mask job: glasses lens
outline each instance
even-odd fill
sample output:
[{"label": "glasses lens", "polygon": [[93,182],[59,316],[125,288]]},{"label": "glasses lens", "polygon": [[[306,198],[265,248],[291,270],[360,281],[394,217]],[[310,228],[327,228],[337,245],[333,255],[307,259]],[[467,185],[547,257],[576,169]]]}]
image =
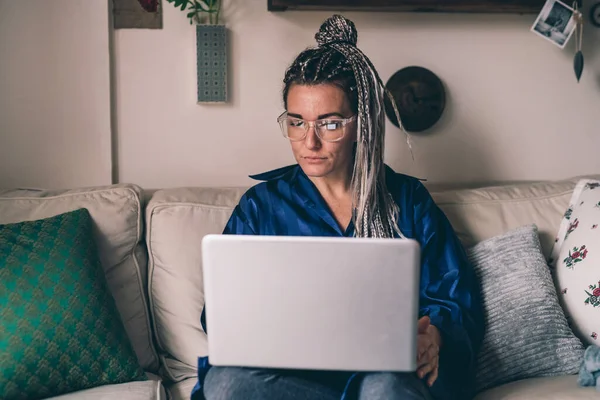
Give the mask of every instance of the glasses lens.
[{"label": "glasses lens", "polygon": [[281,125],[282,131],[285,137],[289,138],[291,140],[302,140],[306,133],[306,123],[302,120],[294,118],[287,117],[282,120]]},{"label": "glasses lens", "polygon": [[[345,123],[347,120],[333,118],[335,119],[326,119],[315,121],[314,126],[320,139],[325,141],[332,142],[338,141],[342,139],[345,133]],[[293,141],[300,141],[305,138],[309,128],[309,123],[301,119],[281,115],[278,119],[282,132],[283,136]]]},{"label": "glasses lens", "polygon": [[322,120],[317,123],[317,127],[319,135],[323,140],[328,141],[335,141],[339,140],[343,137],[344,133],[344,124],[342,120],[336,119],[332,119],[328,120]]}]

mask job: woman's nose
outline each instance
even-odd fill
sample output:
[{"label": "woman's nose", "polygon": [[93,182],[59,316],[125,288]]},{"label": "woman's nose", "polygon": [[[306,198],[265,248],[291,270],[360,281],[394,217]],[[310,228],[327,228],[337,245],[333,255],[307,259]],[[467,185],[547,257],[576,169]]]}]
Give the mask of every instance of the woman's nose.
[{"label": "woman's nose", "polygon": [[309,149],[313,149],[318,148],[321,146],[321,142],[319,138],[316,133],[316,129],[314,125],[310,125],[312,126],[309,126],[307,134],[305,140],[305,146]]}]

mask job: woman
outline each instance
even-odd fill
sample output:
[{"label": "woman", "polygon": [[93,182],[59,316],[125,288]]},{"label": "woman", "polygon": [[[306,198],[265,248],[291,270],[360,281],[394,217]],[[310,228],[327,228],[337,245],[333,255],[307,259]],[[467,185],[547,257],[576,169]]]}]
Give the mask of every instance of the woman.
[{"label": "woman", "polygon": [[263,182],[251,188],[240,200],[225,229],[224,234],[252,234],[415,238],[422,246],[422,268],[420,288],[420,319],[418,323],[418,371],[412,374],[265,370],[246,368],[208,367],[206,358],[200,359],[198,384],[193,394],[193,399],[269,399],[461,399],[468,395],[466,389],[473,372],[475,356],[482,336],[483,326],[475,280],[462,247],[445,216],[434,203],[424,186],[416,179],[396,173],[383,164],[384,136],[383,85],[371,62],[356,46],[357,32],[352,22],[336,15],[324,22],[316,36],[319,47],[302,51],[285,74],[283,98],[286,111],[278,119],[283,135],[289,139],[297,164],[254,176]]}]

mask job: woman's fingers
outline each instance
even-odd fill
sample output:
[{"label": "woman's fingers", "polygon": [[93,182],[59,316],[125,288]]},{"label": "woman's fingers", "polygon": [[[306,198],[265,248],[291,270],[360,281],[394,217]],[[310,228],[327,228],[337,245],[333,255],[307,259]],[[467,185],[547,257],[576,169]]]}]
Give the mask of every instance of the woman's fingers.
[{"label": "woman's fingers", "polygon": [[[428,351],[428,348],[426,347],[421,347],[423,348],[419,348],[418,355],[417,359],[418,363],[422,363],[424,360],[423,359],[425,358]],[[426,360],[424,361],[426,362],[428,361]]]},{"label": "woman's fingers", "polygon": [[439,354],[439,350],[438,346],[434,344],[430,344],[429,347],[423,347],[419,348],[419,351],[417,361],[419,367],[427,363]]},{"label": "woman's fingers", "polygon": [[427,350],[424,350],[420,355],[417,360],[417,367],[419,368],[424,365],[428,364],[430,360],[429,354]]},{"label": "woman's fingers", "polygon": [[437,345],[433,344],[427,349],[427,355],[430,360],[434,359],[434,358],[438,357],[439,353],[439,349]]},{"label": "woman's fingers", "polygon": [[433,344],[428,335],[418,335],[418,341],[417,339],[418,347],[418,357],[417,359],[419,360],[425,355],[432,345]]},{"label": "woman's fingers", "polygon": [[418,346],[417,349],[417,375],[421,380],[427,376],[427,384],[431,387],[438,378],[439,370],[439,339],[435,341],[435,328],[428,324],[431,322],[427,319],[421,319],[419,322],[419,333],[417,339]]},{"label": "woman's fingers", "polygon": [[428,383],[430,386],[434,383],[438,376],[439,358],[440,357],[436,356],[430,360],[430,362],[418,368],[417,372],[417,376],[421,379],[430,374],[428,379]]},{"label": "woman's fingers", "polygon": [[428,316],[424,316],[418,320],[418,327],[417,325],[418,333],[421,334],[425,334],[430,325],[430,319]]},{"label": "woman's fingers", "polygon": [[437,355],[429,359],[427,363],[424,363],[418,367],[417,372],[418,377],[421,378],[425,377],[427,374],[433,371],[438,368],[439,358]]},{"label": "woman's fingers", "polygon": [[427,380],[427,384],[431,387],[437,379],[438,377],[439,368],[437,365],[430,374]]},{"label": "woman's fingers", "polygon": [[427,374],[431,372],[435,367],[432,363],[428,363],[418,369],[417,374],[420,379],[424,378]]}]

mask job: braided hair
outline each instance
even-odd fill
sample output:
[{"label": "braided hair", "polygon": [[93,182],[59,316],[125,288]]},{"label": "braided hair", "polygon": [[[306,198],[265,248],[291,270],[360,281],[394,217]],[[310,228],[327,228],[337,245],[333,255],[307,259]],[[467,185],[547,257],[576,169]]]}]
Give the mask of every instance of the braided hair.
[{"label": "braided hair", "polygon": [[[357,142],[351,184],[353,195],[353,220],[355,227],[355,236],[382,238],[393,237],[397,234],[402,236],[397,221],[399,209],[387,189],[385,178],[384,159],[385,124],[384,101],[385,87],[372,63],[357,47],[357,31],[353,22],[339,15],[334,15],[323,23],[315,36],[319,47],[307,49],[300,53],[285,73],[283,95],[284,105],[287,110],[287,99],[290,87],[294,84],[306,85],[331,84],[338,86],[346,93],[354,113],[358,114]],[[390,97],[395,109],[395,101]],[[396,109],[396,117],[400,120]]]}]

